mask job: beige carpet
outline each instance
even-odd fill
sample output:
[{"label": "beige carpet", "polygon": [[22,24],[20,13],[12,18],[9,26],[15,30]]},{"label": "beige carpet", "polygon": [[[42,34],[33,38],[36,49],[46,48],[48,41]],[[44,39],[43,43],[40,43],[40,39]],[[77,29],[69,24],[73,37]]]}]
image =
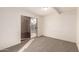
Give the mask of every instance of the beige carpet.
[{"label": "beige carpet", "polygon": [[31,38],[23,38],[26,39],[21,42],[21,43],[10,47],[2,50],[0,52],[16,52],[20,50],[30,39]]},{"label": "beige carpet", "polygon": [[[42,36],[44,37],[40,37],[36,38],[35,39],[28,48],[23,51],[25,52],[77,52],[78,50],[76,44],[74,43],[61,40],[60,40],[53,38]],[[20,49],[26,44],[29,39],[25,40],[27,41],[24,41],[20,44],[10,47],[0,51],[1,52],[16,52]]]},{"label": "beige carpet", "polygon": [[55,38],[45,37],[38,37],[40,38],[36,38],[28,48],[23,51],[26,52],[77,52],[78,51],[77,47],[75,43],[65,41],[56,39]]}]

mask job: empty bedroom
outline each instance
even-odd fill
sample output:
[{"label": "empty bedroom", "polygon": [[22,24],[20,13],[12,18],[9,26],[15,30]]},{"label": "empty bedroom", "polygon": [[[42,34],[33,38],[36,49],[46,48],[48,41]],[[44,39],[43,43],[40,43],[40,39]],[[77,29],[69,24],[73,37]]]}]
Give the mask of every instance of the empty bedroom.
[{"label": "empty bedroom", "polygon": [[0,7],[0,52],[78,52],[79,50],[79,8],[75,7]]}]

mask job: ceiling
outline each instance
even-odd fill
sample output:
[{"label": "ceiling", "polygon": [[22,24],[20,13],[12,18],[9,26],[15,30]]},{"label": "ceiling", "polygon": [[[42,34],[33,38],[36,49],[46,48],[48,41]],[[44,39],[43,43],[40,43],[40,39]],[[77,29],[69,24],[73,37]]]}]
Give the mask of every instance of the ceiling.
[{"label": "ceiling", "polygon": [[[57,12],[53,7],[49,8],[47,9],[49,10],[44,10],[43,7],[28,7],[24,9],[28,10],[30,12],[40,16],[45,16],[53,13],[57,13]],[[58,8],[62,13],[65,12],[75,11],[76,9],[76,7],[58,7]]]}]

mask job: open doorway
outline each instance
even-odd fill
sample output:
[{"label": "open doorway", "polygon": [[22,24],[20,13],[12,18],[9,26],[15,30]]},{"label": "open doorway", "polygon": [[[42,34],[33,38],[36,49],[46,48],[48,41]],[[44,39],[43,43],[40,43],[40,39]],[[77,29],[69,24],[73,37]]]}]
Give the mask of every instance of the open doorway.
[{"label": "open doorway", "polygon": [[38,23],[37,18],[33,17],[32,17],[30,21],[30,26],[31,34],[31,38],[39,36],[38,35],[38,30],[37,32],[38,28],[37,23]]},{"label": "open doorway", "polygon": [[30,27],[30,17],[25,16],[21,16],[21,41],[23,41],[27,40],[28,42],[28,40],[31,36]]},{"label": "open doorway", "polygon": [[37,34],[37,19],[34,17],[22,16],[21,17],[21,42],[26,41],[28,42],[31,38],[39,36]]}]

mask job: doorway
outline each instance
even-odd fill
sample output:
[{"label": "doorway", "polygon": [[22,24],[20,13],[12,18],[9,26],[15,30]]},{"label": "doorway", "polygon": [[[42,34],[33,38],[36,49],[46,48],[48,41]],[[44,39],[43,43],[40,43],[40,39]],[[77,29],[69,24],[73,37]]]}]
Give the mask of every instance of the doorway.
[{"label": "doorway", "polygon": [[38,18],[32,17],[30,21],[30,26],[31,34],[31,38],[39,36],[38,35],[38,32],[37,29],[38,31],[38,27],[37,23],[38,23],[37,19]]},{"label": "doorway", "polygon": [[30,17],[25,16],[21,16],[21,41],[28,40],[26,39],[30,38],[31,33],[30,32]]},{"label": "doorway", "polygon": [[31,38],[39,36],[37,34],[37,18],[33,17],[23,16],[21,16],[21,42],[24,41],[29,41]]}]

